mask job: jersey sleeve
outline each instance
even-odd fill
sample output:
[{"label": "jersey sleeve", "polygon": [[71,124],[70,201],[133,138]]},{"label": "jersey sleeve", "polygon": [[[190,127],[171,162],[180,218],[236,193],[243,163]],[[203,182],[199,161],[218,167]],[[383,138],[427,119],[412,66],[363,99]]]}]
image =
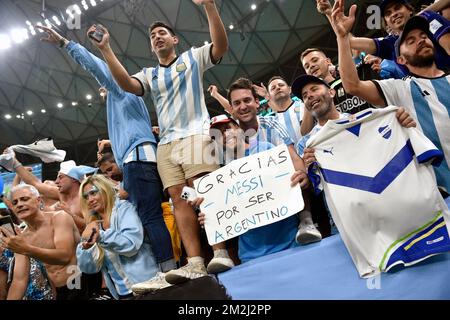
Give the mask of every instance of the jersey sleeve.
[{"label": "jersey sleeve", "polygon": [[277,145],[283,144],[283,143],[289,146],[289,145],[294,144],[286,128],[279,122],[274,119],[273,120],[273,128],[276,130],[277,134],[273,136],[275,137],[274,141],[271,141],[272,144]]},{"label": "jersey sleeve", "polygon": [[423,11],[420,15],[425,18],[426,18],[430,25],[430,29],[429,29],[435,41],[439,41],[440,38],[445,34],[450,32],[450,21],[445,18],[439,14],[435,12],[431,11]]},{"label": "jersey sleeve", "polygon": [[389,36],[381,38],[376,38],[372,40],[374,41],[376,46],[376,50],[375,55],[383,59],[394,60],[395,62],[395,42],[397,38],[398,37],[394,36],[389,35]]},{"label": "jersey sleeve", "polygon": [[298,154],[302,157],[303,157],[304,151],[305,147],[306,149],[306,144],[309,138],[309,135],[304,135],[306,136],[302,136],[302,137],[298,142],[296,146],[296,150]]},{"label": "jersey sleeve", "polygon": [[443,152],[438,149],[425,135],[415,128],[409,128],[408,131],[409,136],[412,148],[417,159],[420,164],[427,164],[431,163],[434,166],[439,166],[444,158]]},{"label": "jersey sleeve", "polygon": [[401,105],[402,99],[400,95],[405,94],[406,88],[403,80],[395,79],[386,79],[384,80],[373,80],[373,82],[376,86],[380,94],[383,98],[387,106],[388,105],[397,105],[395,106]]},{"label": "jersey sleeve", "polygon": [[150,69],[146,68],[144,68],[139,72],[131,76],[136,79],[140,82],[142,89],[143,95],[144,95],[149,91],[150,87],[148,80],[148,74],[146,73],[150,72]]},{"label": "jersey sleeve", "polygon": [[198,62],[200,69],[201,72],[203,72],[214,66],[214,64],[212,60],[212,49],[213,43],[209,43],[201,47],[191,49],[194,59]]}]

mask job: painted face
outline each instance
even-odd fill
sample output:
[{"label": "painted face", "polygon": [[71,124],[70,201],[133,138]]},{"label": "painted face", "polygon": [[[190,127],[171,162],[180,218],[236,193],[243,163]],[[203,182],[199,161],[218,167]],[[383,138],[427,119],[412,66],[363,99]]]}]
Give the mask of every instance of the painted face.
[{"label": "painted face", "polygon": [[324,79],[329,75],[329,69],[332,62],[322,53],[317,51],[313,51],[304,56],[302,63],[307,75],[312,75],[319,78]]},{"label": "painted face", "polygon": [[257,110],[259,106],[259,101],[252,95],[252,91],[248,89],[237,89],[232,91],[230,96],[231,100],[232,111],[235,119],[238,119],[240,123],[247,123],[252,121],[256,119],[257,114]]},{"label": "painted face", "polygon": [[30,189],[26,188],[17,190],[13,193],[12,198],[11,205],[12,203],[14,213],[18,216],[19,219],[25,220],[38,212],[41,201],[40,197],[38,197],[32,193]]},{"label": "painted face", "polygon": [[83,189],[82,197],[84,201],[86,201],[89,210],[91,211],[95,211],[100,213],[104,211],[105,205],[104,200],[100,192],[100,191],[95,185],[91,184],[86,184]]}]

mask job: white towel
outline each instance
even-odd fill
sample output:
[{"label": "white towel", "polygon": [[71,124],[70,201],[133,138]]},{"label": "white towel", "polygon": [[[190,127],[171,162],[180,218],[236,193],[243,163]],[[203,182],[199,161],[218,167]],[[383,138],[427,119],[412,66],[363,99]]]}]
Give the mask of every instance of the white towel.
[{"label": "white towel", "polygon": [[53,142],[52,138],[48,138],[40,140],[28,145],[16,145],[10,146],[7,150],[9,152],[0,156],[0,165],[9,171],[13,171],[13,165],[14,151],[19,153],[23,153],[38,157],[45,163],[56,162],[62,162],[66,155],[66,151],[56,149]]}]

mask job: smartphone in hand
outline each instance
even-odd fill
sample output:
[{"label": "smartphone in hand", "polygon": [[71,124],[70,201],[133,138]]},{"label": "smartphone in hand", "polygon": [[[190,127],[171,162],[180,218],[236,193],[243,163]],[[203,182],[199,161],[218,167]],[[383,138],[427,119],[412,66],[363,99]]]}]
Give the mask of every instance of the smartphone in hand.
[{"label": "smartphone in hand", "polygon": [[100,26],[95,25],[95,30],[88,33],[88,36],[95,41],[100,43],[102,41],[104,33],[103,32],[99,27]]},{"label": "smartphone in hand", "polygon": [[17,235],[16,231],[15,230],[13,221],[10,215],[6,215],[8,216],[1,216],[0,219],[0,226],[6,229],[15,235]]},{"label": "smartphone in hand", "polygon": [[195,189],[192,188],[187,186],[184,186],[182,190],[182,192],[180,197],[185,200],[188,201],[192,201],[197,198],[197,197]]}]

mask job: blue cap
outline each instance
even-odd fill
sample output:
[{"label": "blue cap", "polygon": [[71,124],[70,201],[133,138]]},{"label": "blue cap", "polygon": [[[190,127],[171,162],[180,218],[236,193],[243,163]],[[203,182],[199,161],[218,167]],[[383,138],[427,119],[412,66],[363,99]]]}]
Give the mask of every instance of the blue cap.
[{"label": "blue cap", "polygon": [[430,34],[429,27],[429,23],[427,19],[419,15],[418,15],[411,17],[406,23],[402,32],[398,38],[395,43],[395,51],[396,57],[400,57],[400,47],[403,42],[410,31],[417,29],[424,31],[428,36],[431,40],[432,39],[431,32]]},{"label": "blue cap", "polygon": [[76,166],[71,168],[66,174],[68,176],[80,182],[81,183],[84,179],[86,175],[96,173],[98,169],[99,168],[88,167],[90,166],[79,165],[81,166]]},{"label": "blue cap", "polygon": [[384,17],[384,12],[387,6],[393,3],[405,4],[409,4],[409,2],[405,0],[383,0],[379,6],[380,7],[382,16]]}]

